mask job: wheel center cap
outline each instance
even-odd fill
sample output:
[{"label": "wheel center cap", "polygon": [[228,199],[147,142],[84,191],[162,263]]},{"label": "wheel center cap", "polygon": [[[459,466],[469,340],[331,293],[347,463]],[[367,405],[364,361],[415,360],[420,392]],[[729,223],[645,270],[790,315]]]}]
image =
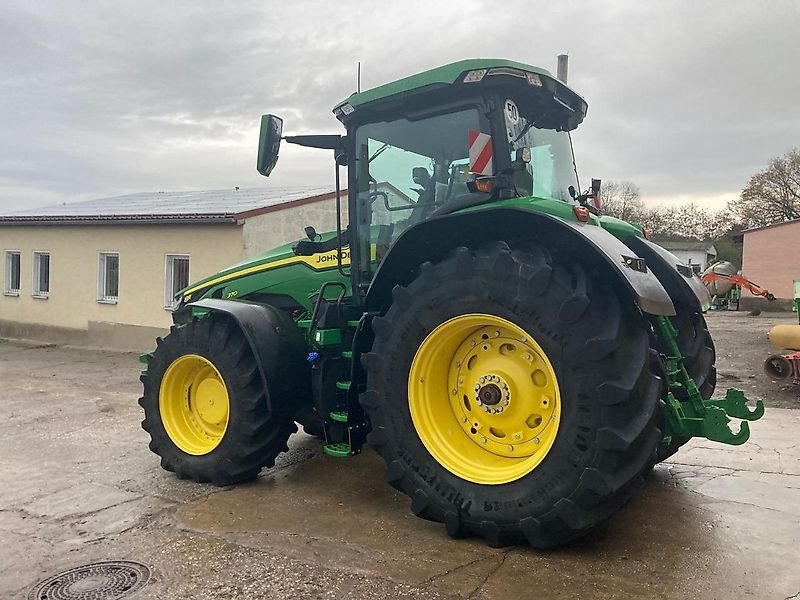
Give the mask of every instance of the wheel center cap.
[{"label": "wheel center cap", "polygon": [[222,422],[225,418],[227,414],[226,390],[222,383],[214,379],[209,378],[202,381],[199,385],[196,391],[196,399],[195,404],[197,412],[202,420],[208,423],[214,424]]},{"label": "wheel center cap", "polygon": [[501,401],[502,395],[500,388],[494,382],[481,387],[478,393],[481,400],[484,405],[493,406],[497,404]]}]

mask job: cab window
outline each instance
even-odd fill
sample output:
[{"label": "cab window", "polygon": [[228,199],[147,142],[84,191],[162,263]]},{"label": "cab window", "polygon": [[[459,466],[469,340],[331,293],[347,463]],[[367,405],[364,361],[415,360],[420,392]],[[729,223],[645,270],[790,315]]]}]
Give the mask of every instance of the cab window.
[{"label": "cab window", "polygon": [[488,131],[488,127],[475,108],[466,108],[459,111],[413,120],[405,118],[361,126],[356,133],[356,174],[358,226],[361,261],[360,270],[369,277],[394,240],[409,226],[428,218],[432,212],[460,195],[468,193],[466,183],[469,166],[469,146],[470,132]]}]

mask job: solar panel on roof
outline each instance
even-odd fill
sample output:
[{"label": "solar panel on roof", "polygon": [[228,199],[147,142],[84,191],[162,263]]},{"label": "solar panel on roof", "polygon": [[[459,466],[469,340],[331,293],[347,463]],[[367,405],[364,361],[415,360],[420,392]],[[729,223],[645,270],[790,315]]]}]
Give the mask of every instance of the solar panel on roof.
[{"label": "solar panel on roof", "polygon": [[190,215],[198,217],[221,215],[230,215],[260,208],[264,208],[332,192],[329,187],[271,187],[261,188],[176,192],[146,192],[58,205],[13,212],[0,216],[29,217],[118,217],[173,215]]}]

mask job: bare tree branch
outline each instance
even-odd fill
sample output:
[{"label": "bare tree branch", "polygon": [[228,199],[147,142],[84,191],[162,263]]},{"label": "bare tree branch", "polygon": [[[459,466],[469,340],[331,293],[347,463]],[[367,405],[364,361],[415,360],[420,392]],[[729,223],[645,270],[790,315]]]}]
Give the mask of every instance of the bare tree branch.
[{"label": "bare tree branch", "polygon": [[768,167],[752,176],[738,198],[729,202],[729,208],[746,227],[758,227],[794,219],[800,218],[800,151],[794,148],[782,156],[771,160]]}]

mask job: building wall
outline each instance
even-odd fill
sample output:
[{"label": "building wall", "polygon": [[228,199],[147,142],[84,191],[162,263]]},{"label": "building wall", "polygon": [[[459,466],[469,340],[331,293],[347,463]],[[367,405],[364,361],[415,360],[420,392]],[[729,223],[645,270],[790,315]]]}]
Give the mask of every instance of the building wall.
[{"label": "building wall", "polygon": [[[246,218],[243,229],[244,253],[245,259],[259,255],[265,251],[284,244],[305,238],[304,227],[312,226],[320,233],[336,230],[336,210],[335,199],[329,199],[298,206],[294,206]],[[347,202],[347,195],[342,195],[342,229],[346,228],[348,223]]]},{"label": "building wall", "polygon": [[[164,307],[165,281],[165,254],[190,254],[190,281],[200,279],[242,259],[242,227],[234,225],[119,225],[54,226],[0,226],[0,251],[17,250],[21,253],[20,294],[16,297],[0,295],[0,335],[13,324],[15,332],[25,325],[33,337],[43,337],[37,334],[48,327],[58,329],[60,342],[65,331],[94,331],[108,339],[107,323],[162,329],[168,328],[172,317]],[[99,251],[119,252],[119,299],[117,304],[97,303],[98,256]],[[47,299],[32,298],[33,251],[48,251],[50,255],[50,293]],[[121,346],[101,340],[96,345]],[[5,259],[0,268],[5,271]]]},{"label": "building wall", "polygon": [[794,297],[793,281],[800,278],[800,221],[745,233],[742,262],[742,273],[746,277],[772,292],[777,298],[786,300]]}]

